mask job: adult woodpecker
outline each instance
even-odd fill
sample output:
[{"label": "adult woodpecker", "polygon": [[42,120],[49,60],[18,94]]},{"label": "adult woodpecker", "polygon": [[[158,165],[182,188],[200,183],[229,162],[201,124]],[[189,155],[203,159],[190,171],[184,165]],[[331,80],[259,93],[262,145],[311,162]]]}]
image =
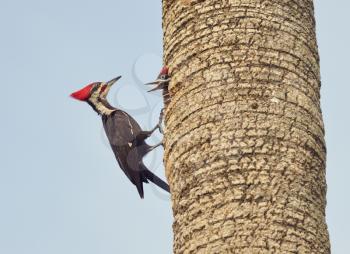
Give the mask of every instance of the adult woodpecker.
[{"label": "adult woodpecker", "polygon": [[154,146],[150,146],[144,141],[161,125],[157,124],[151,131],[143,131],[135,120],[125,112],[110,105],[106,98],[109,91],[112,85],[122,77],[120,76],[107,82],[96,82],[89,84],[83,88],[71,94],[72,97],[78,100],[87,102],[102,118],[103,125],[108,139],[112,149],[120,167],[129,179],[136,187],[141,198],[144,198],[143,183],[148,183],[148,180],[152,182],[169,193],[169,185],[162,180],[150,171],[148,169],[142,162],[142,158],[150,151],[161,144],[161,143]]}]

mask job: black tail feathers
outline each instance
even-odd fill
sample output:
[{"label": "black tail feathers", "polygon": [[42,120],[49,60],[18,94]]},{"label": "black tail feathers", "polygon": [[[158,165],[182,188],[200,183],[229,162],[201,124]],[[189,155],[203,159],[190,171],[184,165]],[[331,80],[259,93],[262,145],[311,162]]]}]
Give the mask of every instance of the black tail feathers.
[{"label": "black tail feathers", "polygon": [[140,197],[142,200],[144,197],[143,182],[140,178],[135,184]]},{"label": "black tail feathers", "polygon": [[144,166],[143,175],[150,181],[157,185],[157,186],[170,193],[170,189],[168,184],[161,179],[150,171]]}]

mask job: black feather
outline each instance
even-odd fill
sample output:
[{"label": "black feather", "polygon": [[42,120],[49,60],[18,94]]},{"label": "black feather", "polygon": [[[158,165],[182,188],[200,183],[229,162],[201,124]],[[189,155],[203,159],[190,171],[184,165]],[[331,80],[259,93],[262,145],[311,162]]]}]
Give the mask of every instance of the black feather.
[{"label": "black feather", "polygon": [[168,184],[166,183],[161,179],[153,173],[150,171],[143,165],[143,175],[149,180],[155,184],[159,187],[168,192],[170,192],[170,189]]},{"label": "black feather", "polygon": [[169,192],[169,187],[166,183],[151,172],[146,168],[142,161],[143,158],[150,149],[150,146],[144,140],[149,137],[148,132],[144,132],[136,121],[124,111],[117,110],[109,115],[102,115],[102,119],[104,128],[112,149],[120,167],[129,179],[136,187],[141,198],[144,198],[143,183],[148,183],[149,180],[161,188]]}]

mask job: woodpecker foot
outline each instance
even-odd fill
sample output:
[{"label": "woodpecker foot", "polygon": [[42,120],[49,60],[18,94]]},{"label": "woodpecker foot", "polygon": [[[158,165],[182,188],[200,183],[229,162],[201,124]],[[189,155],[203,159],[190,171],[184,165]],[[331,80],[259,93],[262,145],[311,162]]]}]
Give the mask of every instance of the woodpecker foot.
[{"label": "woodpecker foot", "polygon": [[151,135],[155,130],[159,129],[159,122],[156,126],[149,131]]},{"label": "woodpecker foot", "polygon": [[159,118],[159,120],[156,126],[150,130],[148,131],[142,131],[137,135],[136,139],[140,140],[144,140],[148,138],[152,135],[154,131],[158,129],[162,135],[163,133],[163,129],[162,125],[164,114],[164,109],[162,109]]},{"label": "woodpecker foot", "polygon": [[155,130],[159,128],[157,124],[154,128],[149,131],[142,131],[137,135],[136,139],[139,140],[144,140],[150,137]]},{"label": "woodpecker foot", "polygon": [[149,151],[151,151],[160,146],[163,146],[164,148],[163,141],[162,141],[157,144],[151,147],[150,147]]}]

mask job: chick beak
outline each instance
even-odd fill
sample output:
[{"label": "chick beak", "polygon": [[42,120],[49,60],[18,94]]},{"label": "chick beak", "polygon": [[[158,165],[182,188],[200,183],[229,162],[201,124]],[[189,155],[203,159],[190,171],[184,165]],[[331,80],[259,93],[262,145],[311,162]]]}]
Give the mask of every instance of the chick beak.
[{"label": "chick beak", "polygon": [[164,88],[163,83],[158,83],[157,86],[147,92],[150,92],[163,89]]},{"label": "chick beak", "polygon": [[158,79],[152,82],[147,83],[144,85],[156,85],[156,87],[148,91],[149,92],[162,89],[164,88],[164,84],[170,81],[170,77],[169,79]]}]

